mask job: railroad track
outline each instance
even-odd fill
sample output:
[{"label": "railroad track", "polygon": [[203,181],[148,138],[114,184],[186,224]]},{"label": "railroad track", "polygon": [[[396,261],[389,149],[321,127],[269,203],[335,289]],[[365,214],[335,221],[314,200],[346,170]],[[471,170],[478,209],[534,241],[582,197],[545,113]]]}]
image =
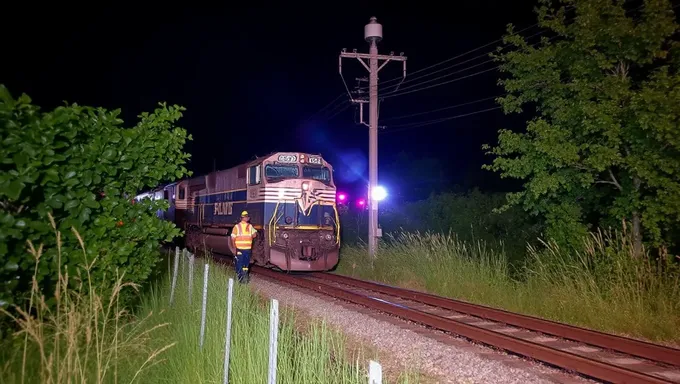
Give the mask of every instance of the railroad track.
[{"label": "railroad track", "polygon": [[314,273],[303,275],[291,275],[256,267],[252,271],[263,276],[377,310],[400,318],[463,337],[480,343],[539,361],[601,381],[615,383],[680,383],[680,350],[527,316],[414,291],[329,273]]}]

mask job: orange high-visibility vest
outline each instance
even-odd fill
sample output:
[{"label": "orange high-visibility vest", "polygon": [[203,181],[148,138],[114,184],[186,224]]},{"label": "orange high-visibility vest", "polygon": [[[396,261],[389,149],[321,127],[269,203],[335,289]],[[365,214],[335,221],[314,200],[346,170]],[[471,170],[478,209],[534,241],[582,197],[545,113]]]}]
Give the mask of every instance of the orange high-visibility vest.
[{"label": "orange high-visibility vest", "polygon": [[234,242],[237,249],[249,250],[252,246],[252,242],[255,231],[254,227],[249,223],[238,223],[234,228],[232,233],[232,237],[234,237]]}]

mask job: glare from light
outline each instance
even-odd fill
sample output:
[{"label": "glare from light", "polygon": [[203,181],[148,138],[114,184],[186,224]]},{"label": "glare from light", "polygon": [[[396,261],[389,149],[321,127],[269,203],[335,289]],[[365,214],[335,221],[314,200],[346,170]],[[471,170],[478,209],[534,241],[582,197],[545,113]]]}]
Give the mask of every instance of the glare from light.
[{"label": "glare from light", "polygon": [[371,196],[373,200],[380,201],[384,200],[387,196],[387,191],[381,186],[376,186],[372,191],[372,192]]},{"label": "glare from light", "polygon": [[358,201],[358,205],[363,206],[365,205],[365,201],[362,199]]},{"label": "glare from light", "polygon": [[338,196],[338,200],[341,201],[345,201],[347,197],[344,193],[340,193]]}]

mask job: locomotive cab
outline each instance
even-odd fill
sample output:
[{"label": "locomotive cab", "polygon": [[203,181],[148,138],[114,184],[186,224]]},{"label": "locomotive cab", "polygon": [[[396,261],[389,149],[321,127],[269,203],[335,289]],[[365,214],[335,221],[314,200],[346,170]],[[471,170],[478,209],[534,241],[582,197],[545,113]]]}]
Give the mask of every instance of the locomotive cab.
[{"label": "locomotive cab", "polygon": [[[336,191],[332,175],[332,167],[319,156],[294,153],[278,153],[249,168],[248,190],[249,206],[252,199],[262,203],[261,210],[264,221],[262,234],[264,238],[264,254],[268,256],[267,263],[284,270],[330,270],[337,264],[339,249],[339,224],[335,201]],[[260,216],[260,209],[255,209],[256,214]]]}]

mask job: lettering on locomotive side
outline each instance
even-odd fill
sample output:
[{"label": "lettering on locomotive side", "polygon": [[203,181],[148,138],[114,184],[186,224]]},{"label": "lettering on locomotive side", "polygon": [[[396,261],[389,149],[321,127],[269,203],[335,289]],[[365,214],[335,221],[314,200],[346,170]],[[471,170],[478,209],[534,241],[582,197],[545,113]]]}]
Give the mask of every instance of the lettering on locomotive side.
[{"label": "lettering on locomotive side", "polygon": [[232,215],[233,209],[233,203],[229,202],[216,202],[214,205],[214,211],[213,215]]}]

